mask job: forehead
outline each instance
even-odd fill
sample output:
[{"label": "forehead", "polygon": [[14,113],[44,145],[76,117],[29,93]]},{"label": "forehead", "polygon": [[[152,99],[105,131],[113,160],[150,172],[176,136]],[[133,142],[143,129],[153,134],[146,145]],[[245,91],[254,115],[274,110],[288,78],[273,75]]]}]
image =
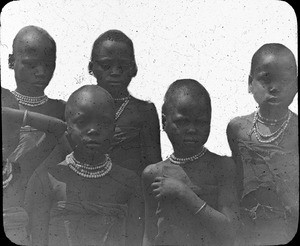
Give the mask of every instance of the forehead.
[{"label": "forehead", "polygon": [[186,95],[181,94],[176,97],[174,97],[171,101],[171,103],[170,107],[174,110],[170,110],[172,111],[179,114],[188,115],[202,115],[207,113],[209,114],[210,113],[210,109],[208,101],[203,96],[202,98],[199,94],[199,97],[196,96]]},{"label": "forehead", "polygon": [[48,38],[43,35],[39,35],[35,34],[35,35],[28,34],[26,35],[18,38],[18,39],[15,44],[14,51],[15,55],[39,57],[55,57],[55,54],[54,45]]},{"label": "forehead", "polygon": [[124,42],[108,40],[104,40],[106,41],[100,42],[94,50],[94,54],[99,57],[119,56],[120,57],[130,58],[132,56],[132,52],[130,47]]},{"label": "forehead", "polygon": [[101,95],[95,97],[92,93],[84,92],[79,95],[78,95],[70,102],[71,110],[71,115],[76,116],[79,111],[81,115],[82,113],[86,116],[91,116],[100,117],[104,115],[107,117],[114,117],[115,114],[113,104],[108,100]]},{"label": "forehead", "polygon": [[276,75],[276,76],[285,75],[296,75],[296,65],[293,60],[292,57],[286,54],[278,54],[276,55],[272,54],[268,54],[266,55],[262,55],[256,64],[255,71],[256,73],[265,72]]}]

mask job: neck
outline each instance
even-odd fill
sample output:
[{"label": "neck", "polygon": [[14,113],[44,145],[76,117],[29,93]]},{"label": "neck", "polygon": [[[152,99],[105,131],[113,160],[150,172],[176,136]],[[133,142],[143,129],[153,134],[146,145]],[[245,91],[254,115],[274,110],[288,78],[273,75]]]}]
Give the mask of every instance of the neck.
[{"label": "neck", "polygon": [[267,119],[272,120],[276,120],[284,118],[287,114],[289,109],[287,107],[285,108],[278,108],[280,107],[272,108],[266,108],[262,107],[258,109],[261,116]]},{"label": "neck", "polygon": [[44,94],[44,90],[31,90],[24,88],[21,87],[17,87],[15,91],[25,96],[36,97],[45,95]]},{"label": "neck", "polygon": [[96,153],[88,153],[80,151],[74,150],[74,156],[76,160],[82,163],[85,163],[91,165],[96,165],[104,161],[105,161],[106,158],[104,153],[94,152]]},{"label": "neck", "polygon": [[197,148],[188,148],[190,149],[179,147],[175,147],[174,145],[174,156],[178,158],[188,158],[193,156],[197,154],[202,151],[203,147],[204,146],[200,146],[198,147],[197,145]]},{"label": "neck", "polygon": [[129,96],[129,93],[127,89],[120,91],[114,91],[110,92],[110,93],[114,99],[124,98],[125,97]]}]

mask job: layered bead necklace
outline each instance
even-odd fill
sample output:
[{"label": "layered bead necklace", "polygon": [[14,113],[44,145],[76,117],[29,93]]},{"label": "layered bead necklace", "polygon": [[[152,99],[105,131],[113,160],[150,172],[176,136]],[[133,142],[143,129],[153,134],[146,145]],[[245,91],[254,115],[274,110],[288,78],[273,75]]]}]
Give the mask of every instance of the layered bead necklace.
[{"label": "layered bead necklace", "polygon": [[183,165],[189,162],[192,162],[200,158],[206,153],[207,149],[203,146],[202,145],[202,150],[200,152],[193,156],[185,158],[181,158],[175,157],[174,152],[169,158],[170,162],[176,165]]},{"label": "layered bead necklace", "polygon": [[123,112],[125,108],[128,104],[130,100],[130,97],[132,96],[128,95],[127,97],[121,98],[116,98],[113,100],[118,101],[124,101],[120,107],[117,111],[115,116],[115,120],[117,120]]},{"label": "layered bead necklace", "polygon": [[86,163],[82,163],[75,159],[74,154],[74,152],[73,152],[66,156],[66,162],[71,170],[72,170],[79,175],[86,178],[100,178],[106,175],[110,171],[112,167],[112,163],[110,158],[108,154],[105,155],[105,159],[103,162],[96,165],[91,165]]},{"label": "layered bead necklace", "polygon": [[[260,114],[258,109],[254,115],[253,124],[253,131],[257,140],[261,143],[274,143],[278,145],[281,141],[283,139],[284,133],[289,123],[292,116],[292,115],[291,111],[288,111],[288,112],[283,118],[275,120],[271,120],[263,117]],[[265,125],[270,125],[274,126],[279,124],[283,120],[284,120],[277,130],[270,134],[264,134],[259,131],[259,129],[258,122],[259,122]]]},{"label": "layered bead necklace", "polygon": [[4,189],[8,186],[11,181],[13,177],[12,170],[12,163],[7,160],[4,165],[2,172],[3,185],[3,189]]},{"label": "layered bead necklace", "polygon": [[16,91],[12,91],[12,93],[16,98],[19,103],[26,106],[34,107],[39,106],[45,104],[48,100],[49,99],[46,95],[35,97],[26,96],[21,94]]}]

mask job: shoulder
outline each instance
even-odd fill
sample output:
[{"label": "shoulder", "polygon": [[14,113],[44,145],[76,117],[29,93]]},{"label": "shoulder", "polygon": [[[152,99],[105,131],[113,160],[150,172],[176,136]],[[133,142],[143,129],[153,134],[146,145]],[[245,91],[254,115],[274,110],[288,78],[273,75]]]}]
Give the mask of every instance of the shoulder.
[{"label": "shoulder", "polygon": [[132,97],[132,101],[137,107],[139,111],[143,112],[147,112],[152,111],[156,112],[156,108],[154,104],[150,101],[146,101],[138,99],[134,97]]},{"label": "shoulder", "polygon": [[[66,102],[62,100],[58,99],[50,99],[50,97],[48,101],[49,103],[50,109],[49,109],[51,112],[55,112],[53,116],[58,118],[64,120],[64,116],[65,112]],[[52,113],[50,114],[52,117]]]},{"label": "shoulder", "polygon": [[162,171],[162,167],[164,166],[166,161],[162,161],[155,164],[148,165],[143,171],[142,175],[142,179],[143,183],[152,183],[156,177],[161,176]]},{"label": "shoulder", "polygon": [[213,161],[214,159],[215,169],[218,170],[218,176],[221,180],[233,178],[235,175],[236,170],[236,166],[234,161],[231,157],[218,155],[214,153],[210,153],[212,154],[212,157]]},{"label": "shoulder", "polygon": [[227,131],[226,129],[227,135],[227,136],[232,137],[236,135],[238,135],[239,132],[242,131],[246,130],[251,127],[253,122],[254,112],[248,115],[235,117],[236,118],[231,119],[227,126]]}]

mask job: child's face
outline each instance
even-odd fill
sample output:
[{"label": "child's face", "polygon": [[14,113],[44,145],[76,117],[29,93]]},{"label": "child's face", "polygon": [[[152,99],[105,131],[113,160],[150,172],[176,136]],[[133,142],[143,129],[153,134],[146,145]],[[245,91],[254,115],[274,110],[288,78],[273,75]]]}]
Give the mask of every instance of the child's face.
[{"label": "child's face", "polygon": [[194,98],[190,96],[184,96],[178,98],[174,100],[167,113],[166,118],[164,130],[165,130],[174,148],[177,148],[186,153],[194,153],[199,151],[201,147],[205,144],[208,138],[210,131],[210,121],[211,113],[204,99]]},{"label": "child's face", "polygon": [[43,92],[48,85],[54,73],[55,67],[56,56],[51,47],[48,40],[39,39],[41,40],[32,39],[28,42],[22,41],[20,42],[14,55],[15,57],[14,65],[15,77],[18,88],[31,92]]},{"label": "child's face", "polygon": [[261,107],[271,108],[274,107],[287,108],[291,103],[294,97],[297,92],[297,80],[295,64],[292,64],[291,59],[287,56],[281,56],[269,55],[261,58],[261,59],[254,71],[252,78],[249,76],[249,88],[253,95],[255,100],[259,105]]},{"label": "child's face", "polygon": [[126,43],[122,42],[118,42],[109,40],[106,40],[96,47],[94,51],[94,58],[92,62],[92,70],[97,80],[98,85],[102,87],[111,93],[118,91],[122,91],[126,90],[132,78],[132,66],[133,68],[132,52]]},{"label": "child's face", "polygon": [[88,94],[85,100],[81,100],[77,104],[73,109],[72,113],[68,121],[68,125],[71,130],[68,131],[71,136],[72,142],[81,153],[89,154],[93,155],[96,152],[104,154],[108,152],[114,132],[115,125],[114,124],[114,119],[115,113],[113,107],[107,103],[97,99],[93,100],[89,100]]}]

